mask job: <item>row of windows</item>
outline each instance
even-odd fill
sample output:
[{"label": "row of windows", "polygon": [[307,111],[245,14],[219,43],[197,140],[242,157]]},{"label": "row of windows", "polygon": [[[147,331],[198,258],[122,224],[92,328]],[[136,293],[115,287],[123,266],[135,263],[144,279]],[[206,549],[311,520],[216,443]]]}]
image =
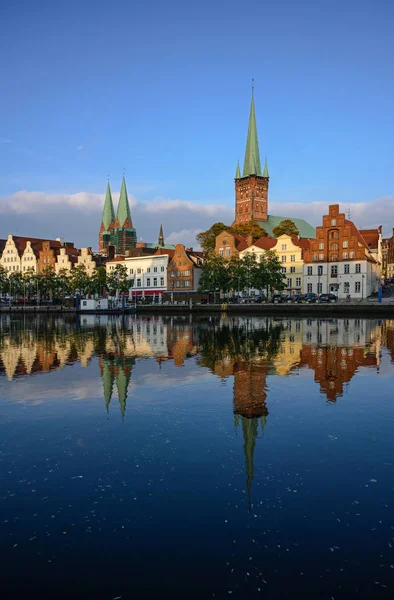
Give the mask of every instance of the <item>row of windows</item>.
[{"label": "row of windows", "polygon": [[170,284],[170,288],[178,288],[182,287],[185,288],[189,288],[191,283],[190,280],[185,280],[181,281],[177,280],[178,281],[171,281]]},{"label": "row of windows", "polygon": [[178,277],[183,276],[188,277],[191,275],[191,271],[189,270],[185,270],[181,272],[182,271],[177,270],[175,273],[175,271],[171,271],[170,273],[170,277]]},{"label": "row of windows", "polygon": [[[294,273],[296,272],[296,268],[295,266],[291,266],[290,269],[290,273]],[[286,274],[287,272],[287,267],[282,267],[281,270],[282,274]]]},{"label": "row of windows", "polygon": [[[345,252],[342,253],[342,259],[346,260],[347,259],[354,259],[355,255],[354,251],[349,252],[351,253]],[[313,257],[313,261],[323,261],[324,259],[324,255],[325,254],[322,253],[318,254],[314,254]],[[337,253],[333,253],[335,254],[330,254],[329,258],[330,262],[334,262],[339,260],[339,257]]]},{"label": "row of windows", "polygon": [[[152,286],[151,285],[151,278],[147,278],[146,281],[146,287],[158,287],[158,278],[154,277],[156,278],[153,278],[153,282]],[[139,277],[136,281],[136,287],[142,287],[142,283],[140,278]],[[164,277],[161,277],[160,280],[160,285],[161,287],[164,286]]]},{"label": "row of windows", "polygon": [[[299,277],[295,278],[295,286],[296,288],[300,288],[301,286],[301,279],[302,278]],[[293,283],[293,279],[292,278],[288,278],[287,281],[287,286],[288,288],[292,288]]]},{"label": "row of windows", "polygon": [[[354,293],[360,293],[361,291],[361,283],[360,281],[356,281],[355,283],[354,281]],[[344,282],[344,292],[345,294],[350,293],[350,282]],[[307,287],[307,292],[309,293],[313,293],[313,284],[308,282]],[[317,293],[320,294],[322,293],[322,283],[319,282],[317,285]]]},{"label": "row of windows", "polygon": [[[333,250],[337,250],[339,249],[339,245],[336,243],[332,243],[330,247]],[[342,245],[343,248],[348,248],[348,240],[343,240]],[[324,250],[324,244],[325,243],[321,242],[319,244],[319,250]],[[338,239],[338,235],[334,235],[338,232],[332,232],[332,239]]]},{"label": "row of windows", "polygon": [[[331,275],[337,276],[338,272],[338,266],[336,265],[331,265]],[[350,274],[350,264],[344,264],[344,274]],[[355,273],[361,273],[361,263],[356,263],[355,266]],[[313,275],[313,267],[308,265],[307,270],[307,274],[309,275]],[[323,266],[319,264],[317,274],[319,275],[323,275]]]},{"label": "row of windows", "polygon": [[[287,262],[287,258],[286,255],[282,255],[281,258],[282,263],[283,263]],[[295,262],[296,258],[295,255],[291,255],[290,258],[291,262]],[[283,251],[283,247],[282,245],[282,249]]]},{"label": "row of windows", "polygon": [[231,255],[231,251],[230,247],[225,247],[227,248],[219,248],[219,256],[223,257],[225,255],[226,257],[230,257]]}]

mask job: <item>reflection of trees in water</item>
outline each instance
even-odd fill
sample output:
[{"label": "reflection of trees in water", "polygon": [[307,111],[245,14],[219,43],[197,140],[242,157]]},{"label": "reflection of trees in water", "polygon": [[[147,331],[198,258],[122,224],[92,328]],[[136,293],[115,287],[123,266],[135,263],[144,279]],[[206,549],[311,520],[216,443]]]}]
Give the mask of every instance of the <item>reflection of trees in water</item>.
[{"label": "reflection of trees in water", "polygon": [[270,360],[276,357],[280,349],[283,326],[266,319],[261,319],[262,327],[258,329],[249,327],[247,322],[241,322],[225,323],[217,325],[213,323],[210,328],[200,328],[198,332],[200,356],[200,364],[209,368],[214,371],[217,364],[229,358],[234,359],[240,359],[245,363],[254,359],[263,359]]}]

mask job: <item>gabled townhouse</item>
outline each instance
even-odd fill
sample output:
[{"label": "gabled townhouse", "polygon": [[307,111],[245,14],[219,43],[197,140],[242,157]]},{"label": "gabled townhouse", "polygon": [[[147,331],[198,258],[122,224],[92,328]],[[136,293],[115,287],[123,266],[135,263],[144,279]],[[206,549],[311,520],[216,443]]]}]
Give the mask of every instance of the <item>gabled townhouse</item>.
[{"label": "gabled townhouse", "polygon": [[362,299],[377,291],[380,281],[380,265],[377,252],[374,252],[352,221],[346,219],[345,214],[339,212],[339,205],[329,205],[329,214],[323,216],[322,225],[316,228],[316,239],[310,241],[310,248],[305,250],[304,261],[304,293],[333,293],[340,299],[345,299],[349,295],[353,298]]}]

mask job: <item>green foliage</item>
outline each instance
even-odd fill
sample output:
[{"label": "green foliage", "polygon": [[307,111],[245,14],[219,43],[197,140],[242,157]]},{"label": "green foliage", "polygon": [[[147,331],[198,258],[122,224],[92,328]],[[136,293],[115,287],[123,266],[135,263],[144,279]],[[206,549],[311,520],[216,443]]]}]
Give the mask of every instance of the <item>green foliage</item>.
[{"label": "green foliage", "polygon": [[216,236],[220,234],[221,232],[226,230],[230,230],[230,227],[220,222],[213,224],[208,230],[200,233],[196,236],[196,240],[200,245],[205,254],[209,255],[208,254],[213,252],[215,248],[215,244]]},{"label": "green foliage", "polygon": [[262,237],[266,234],[266,230],[260,226],[256,221],[248,221],[250,222],[235,225],[228,229],[231,232],[240,235],[245,238],[250,235],[252,236],[252,241],[254,242],[258,239]]},{"label": "green foliage", "polygon": [[86,270],[86,267],[82,264],[83,265],[78,265],[72,269],[70,277],[71,288],[75,294],[80,294],[85,295],[89,293],[91,286],[90,279]]},{"label": "green foliage", "polygon": [[214,254],[210,254],[207,259],[200,278],[199,286],[202,291],[217,292],[217,291],[225,293],[230,289],[230,282],[229,265],[226,260],[222,257]]},{"label": "green foliage", "polygon": [[290,219],[284,219],[272,230],[273,234],[277,237],[284,234],[291,235],[299,235],[299,231],[297,227],[294,222]]},{"label": "green foliage", "polygon": [[104,296],[104,289],[106,288],[107,280],[105,267],[102,266],[95,269],[91,278],[90,277],[91,292],[100,296]]},{"label": "green foliage", "polygon": [[8,282],[8,273],[6,269],[1,265],[0,266],[0,289],[1,295],[4,295],[8,290],[9,285]]},{"label": "green foliage", "polygon": [[118,264],[115,269],[107,276],[106,281],[107,290],[111,296],[115,296],[117,291],[121,293],[127,292],[133,284],[132,280],[128,278],[127,267],[121,264]]},{"label": "green foliage", "polygon": [[223,257],[212,254],[207,257],[200,280],[200,291],[219,292],[223,294],[240,292],[245,290],[249,293],[251,289],[270,292],[283,290],[285,287],[282,271],[282,266],[277,255],[271,249],[258,257],[253,253],[246,253],[242,259],[238,256],[234,256],[227,262]]},{"label": "green foliage", "polygon": [[256,221],[250,221],[249,222],[232,226],[225,225],[221,222],[215,223],[207,230],[198,234],[196,239],[207,256],[215,250],[215,244],[217,235],[224,231],[231,233],[240,235],[245,238],[251,234],[253,242],[263,236],[266,232],[266,230],[260,227]]}]

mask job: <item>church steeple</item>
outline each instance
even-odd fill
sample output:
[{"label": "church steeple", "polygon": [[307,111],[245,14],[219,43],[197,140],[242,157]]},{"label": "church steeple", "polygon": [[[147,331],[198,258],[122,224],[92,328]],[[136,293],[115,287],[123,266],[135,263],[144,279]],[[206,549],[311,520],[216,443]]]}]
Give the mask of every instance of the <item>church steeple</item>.
[{"label": "church steeple", "polygon": [[162,224],[161,223],[160,228],[158,240],[158,245],[162,247],[164,246],[164,237]]},{"label": "church steeple", "polygon": [[116,226],[121,228],[128,227],[132,228],[132,224],[131,215],[126,185],[124,176],[122,177],[122,183],[117,212],[116,219]]},{"label": "church steeple", "polygon": [[99,251],[104,254],[107,252],[108,246],[110,243],[111,233],[115,226],[115,213],[113,204],[111,191],[109,181],[108,181],[105,198],[100,229],[99,234]]},{"label": "church steeple", "polygon": [[107,232],[111,223],[115,224],[115,213],[112,198],[110,186],[109,181],[108,181],[105,198],[102,218],[102,222]]},{"label": "church steeple", "polygon": [[257,175],[262,176],[259,150],[257,129],[255,113],[254,96],[254,84],[252,87],[252,95],[249,119],[247,138],[243,171],[243,177],[251,175]]},{"label": "church steeple", "polygon": [[238,167],[237,167],[235,179],[235,218],[232,225],[246,223],[251,221],[255,221],[261,224],[268,221],[268,198],[269,178],[267,161],[265,161],[263,172],[261,166],[255,110],[254,97],[254,85],[253,83],[247,137],[243,170],[241,175]]}]

